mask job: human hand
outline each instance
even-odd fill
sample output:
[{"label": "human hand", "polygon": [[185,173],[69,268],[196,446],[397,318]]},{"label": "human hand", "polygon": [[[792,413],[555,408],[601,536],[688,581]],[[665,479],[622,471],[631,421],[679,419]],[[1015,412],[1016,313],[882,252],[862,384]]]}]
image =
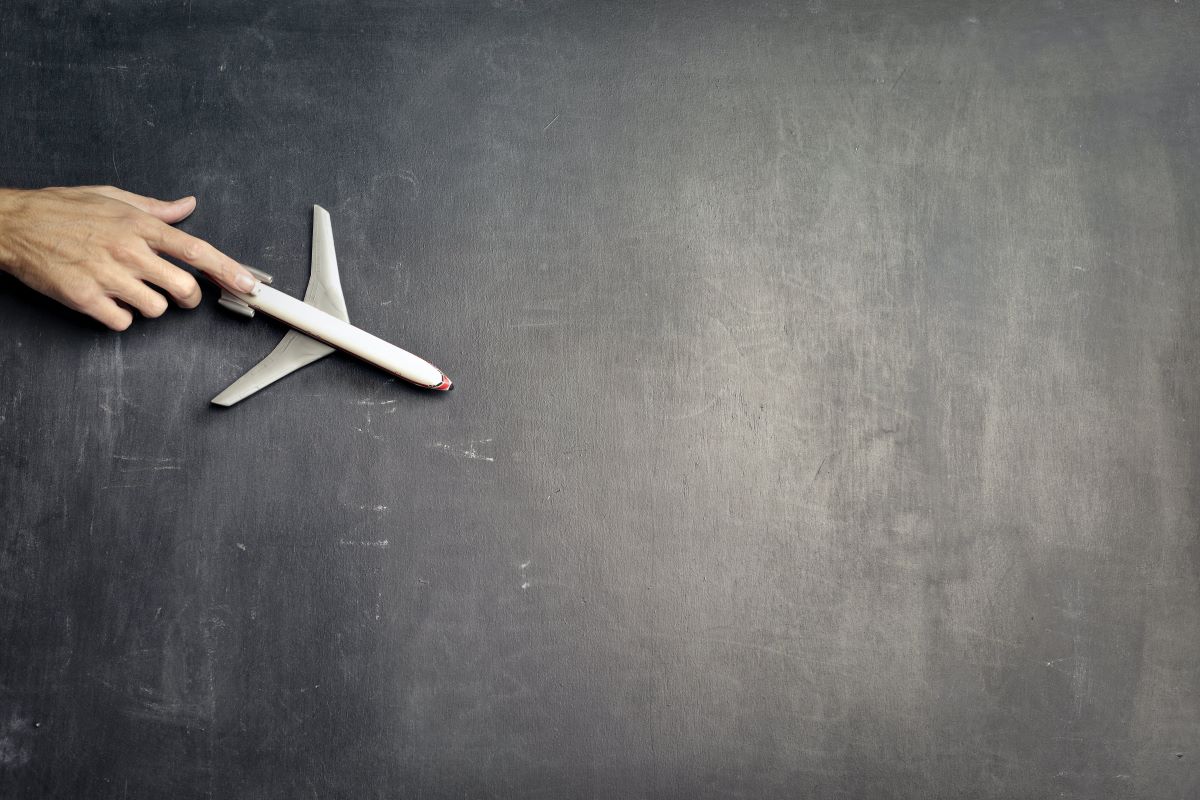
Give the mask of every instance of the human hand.
[{"label": "human hand", "polygon": [[103,186],[27,190],[0,189],[0,270],[7,271],[30,287],[119,331],[127,329],[134,319],[129,309],[135,309],[147,317],[158,317],[168,309],[167,299],[151,286],[164,290],[183,308],[196,308],[202,296],[194,276],[161,257],[166,254],[194,266],[224,287],[246,293],[258,282],[245,268],[204,241],[170,226],[191,214],[196,204],[194,196],[167,202]]}]

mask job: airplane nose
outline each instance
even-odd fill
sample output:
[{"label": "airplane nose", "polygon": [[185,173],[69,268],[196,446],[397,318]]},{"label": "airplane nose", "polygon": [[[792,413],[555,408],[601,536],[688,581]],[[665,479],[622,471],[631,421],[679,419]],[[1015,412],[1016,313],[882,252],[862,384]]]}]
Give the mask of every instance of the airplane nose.
[{"label": "airplane nose", "polygon": [[441,391],[449,391],[454,389],[454,385],[450,378],[443,373],[441,374],[442,381],[437,385],[430,388]]}]

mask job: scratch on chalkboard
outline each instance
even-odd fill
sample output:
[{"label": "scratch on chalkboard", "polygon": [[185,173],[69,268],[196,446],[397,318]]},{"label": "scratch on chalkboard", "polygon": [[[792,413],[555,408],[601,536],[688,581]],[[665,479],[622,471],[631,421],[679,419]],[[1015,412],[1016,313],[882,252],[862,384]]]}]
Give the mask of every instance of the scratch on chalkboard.
[{"label": "scratch on chalkboard", "polygon": [[542,328],[559,326],[565,323],[561,320],[546,320],[511,323],[510,327],[515,328]]},{"label": "scratch on chalkboard", "polygon": [[1073,672],[1068,672],[1057,666],[1059,664],[1065,661],[1072,661],[1074,657],[1063,657],[1061,658],[1053,659],[1045,662],[1046,667],[1067,675],[1073,675]]},{"label": "scratch on chalkboard", "polygon": [[908,71],[911,64],[911,62],[904,65],[894,79],[889,89],[889,94],[894,94],[897,88],[897,87]]},{"label": "scratch on chalkboard", "polygon": [[180,459],[168,457],[162,458],[152,458],[127,455],[113,454],[113,460],[120,462],[119,471],[125,473],[152,471],[174,471],[183,469]]}]

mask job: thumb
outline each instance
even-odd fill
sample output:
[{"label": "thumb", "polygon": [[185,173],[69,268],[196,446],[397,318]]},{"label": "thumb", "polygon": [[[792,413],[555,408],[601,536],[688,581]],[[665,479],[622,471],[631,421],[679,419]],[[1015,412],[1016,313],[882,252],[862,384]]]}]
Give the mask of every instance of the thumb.
[{"label": "thumb", "polygon": [[167,223],[176,223],[188,217],[196,208],[196,198],[192,196],[188,196],[172,201],[166,201],[152,200],[152,207],[142,208],[148,213]]},{"label": "thumb", "polygon": [[176,223],[190,215],[196,207],[196,200],[194,196],[188,196],[172,201],[165,201],[137,194],[108,186],[90,187],[95,193],[123,202],[149,214],[167,223]]}]

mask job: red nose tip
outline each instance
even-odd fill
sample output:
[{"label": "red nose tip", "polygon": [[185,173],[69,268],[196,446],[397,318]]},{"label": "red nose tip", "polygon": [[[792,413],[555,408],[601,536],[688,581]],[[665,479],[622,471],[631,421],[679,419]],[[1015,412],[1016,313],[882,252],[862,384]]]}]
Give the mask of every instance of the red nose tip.
[{"label": "red nose tip", "polygon": [[453,390],[454,386],[450,378],[443,373],[442,376],[442,381],[437,385],[432,387],[434,390],[445,391]]}]

